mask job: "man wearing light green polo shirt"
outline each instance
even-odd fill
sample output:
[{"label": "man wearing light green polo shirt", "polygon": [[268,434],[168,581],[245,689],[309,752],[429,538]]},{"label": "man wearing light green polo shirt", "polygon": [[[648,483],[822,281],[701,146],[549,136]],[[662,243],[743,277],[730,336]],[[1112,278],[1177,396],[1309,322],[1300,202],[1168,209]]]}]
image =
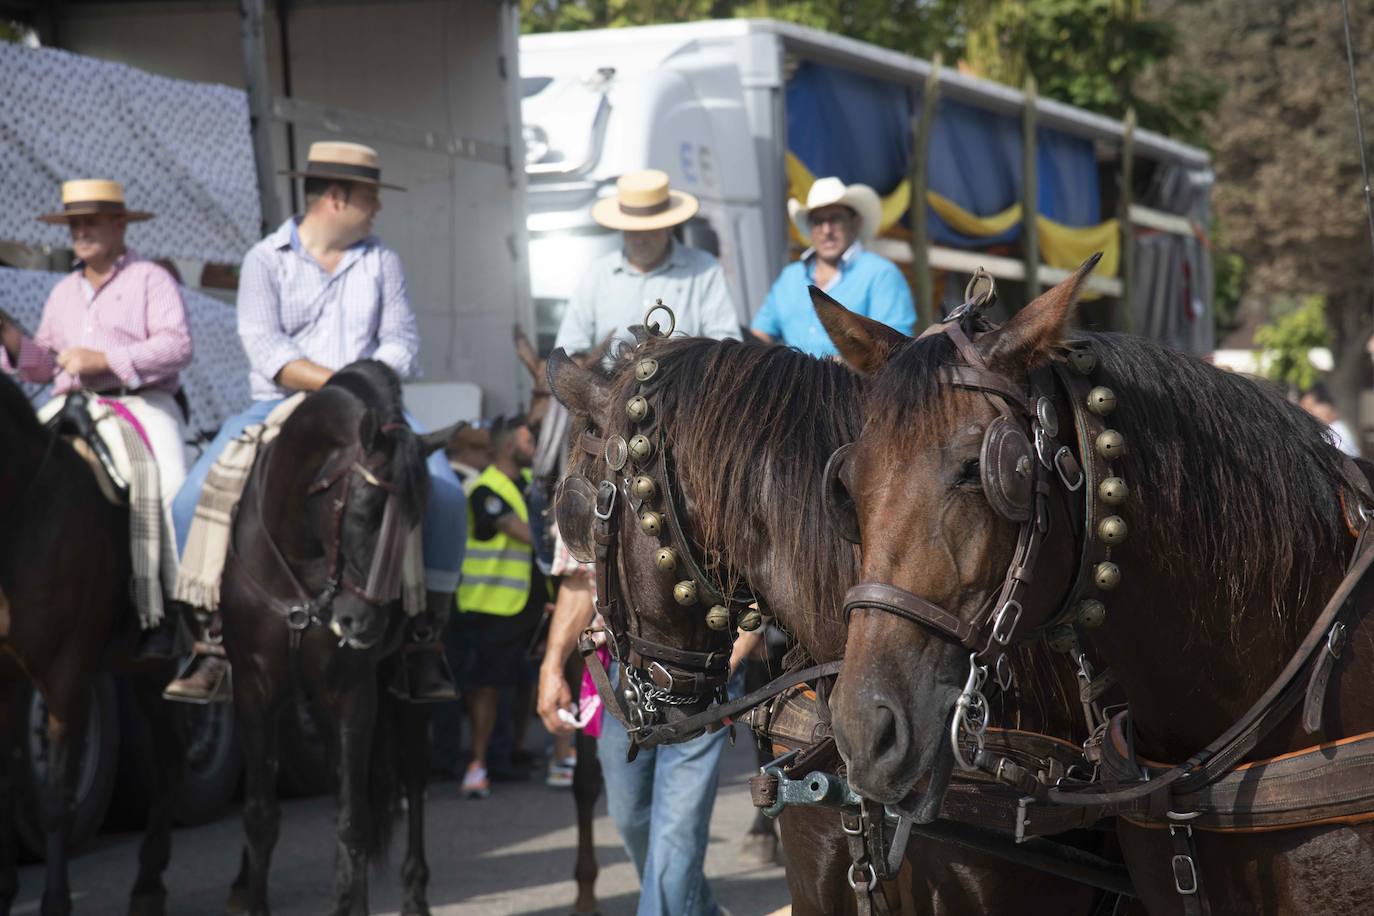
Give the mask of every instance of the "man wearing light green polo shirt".
[{"label": "man wearing light green polo shirt", "polygon": [[600,257],[587,268],[564,314],[554,345],[571,354],[589,350],[612,332],[616,338],[634,342],[629,327],[642,323],[646,312],[659,298],[674,311],[677,332],[691,336],[740,339],[740,324],[721,266],[711,254],[675,242],[671,229],[695,216],[700,204],[692,195],[669,189],[668,175],[656,169],[627,173],[617,181],[617,196],[604,198],[593,207],[592,218],[600,225],[623,232],[623,249]]}]

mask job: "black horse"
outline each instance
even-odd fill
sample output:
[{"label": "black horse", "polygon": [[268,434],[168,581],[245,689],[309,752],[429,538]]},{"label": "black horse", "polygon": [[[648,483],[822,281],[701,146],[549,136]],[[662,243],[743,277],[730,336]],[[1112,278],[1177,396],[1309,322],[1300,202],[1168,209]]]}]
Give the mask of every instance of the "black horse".
[{"label": "black horse", "polygon": [[229,902],[229,911],[267,914],[267,874],[281,819],[275,795],[278,717],[297,689],[306,689],[334,720],[338,769],[336,872],[331,911],[338,914],[367,913],[367,861],[386,850],[396,802],[397,769],[404,781],[410,825],[408,851],[402,867],[404,914],[428,914],[426,891],[429,872],[423,849],[424,790],[429,768],[428,713],[394,697],[388,688],[406,623],[400,600],[400,562],[407,534],[422,520],[428,485],[424,457],[447,441],[451,428],[420,438],[404,422],[398,377],[382,363],[363,360],[338,371],[325,386],[305,399],[258,458],[235,519],[221,593],[225,648],[233,667],[233,701],[246,764],[245,849]]},{"label": "black horse", "polygon": [[138,627],[128,585],[131,570],[128,509],[106,501],[91,470],[67,442],[42,428],[22,390],[7,377],[0,376],[0,589],[0,914],[8,914],[19,886],[15,865],[18,806],[29,802],[16,791],[17,736],[12,728],[16,693],[22,681],[31,680],[46,701],[49,765],[37,812],[46,844],[46,876],[42,914],[71,913],[67,852],[74,824],[74,784],[95,676],[103,666],[126,672],[156,748],[152,758],[159,770],[148,783],[155,787],[129,908],[132,914],[164,914],[166,893],[161,877],[170,857],[170,833],[174,801],[185,770],[185,731],[181,716],[161,702],[159,691],[172,672],[167,664],[134,665],[130,662]]}]

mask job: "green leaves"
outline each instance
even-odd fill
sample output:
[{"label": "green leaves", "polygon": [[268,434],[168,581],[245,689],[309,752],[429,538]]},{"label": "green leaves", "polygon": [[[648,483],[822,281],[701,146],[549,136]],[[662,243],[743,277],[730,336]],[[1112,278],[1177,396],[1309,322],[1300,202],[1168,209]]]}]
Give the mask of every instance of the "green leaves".
[{"label": "green leaves", "polygon": [[1329,333],[1325,312],[1325,300],[1320,296],[1303,296],[1301,303],[1256,329],[1253,340],[1260,351],[1260,361],[1264,374],[1272,380],[1300,391],[1310,388],[1322,375],[1309,359],[1310,349],[1329,345]]}]

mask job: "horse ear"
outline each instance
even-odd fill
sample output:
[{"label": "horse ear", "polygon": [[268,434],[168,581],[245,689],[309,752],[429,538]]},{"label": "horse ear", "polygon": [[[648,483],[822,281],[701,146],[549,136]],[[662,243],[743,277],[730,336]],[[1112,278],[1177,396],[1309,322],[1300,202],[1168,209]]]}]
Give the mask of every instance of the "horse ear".
[{"label": "horse ear", "polygon": [[562,348],[558,348],[548,357],[547,374],[550,388],[556,398],[573,413],[588,416],[600,427],[604,427],[608,419],[611,394],[609,382],[592,370],[578,365]]},{"label": "horse ear", "polygon": [[1038,297],[1018,312],[1001,328],[979,339],[978,346],[988,364],[1025,370],[1043,362],[1051,348],[1063,339],[1074,312],[1083,284],[1102,256],[1100,251],[1085,261],[1072,275]]},{"label": "horse ear", "polygon": [[421,454],[427,457],[434,452],[446,446],[456,432],[469,425],[466,421],[460,421],[452,425],[434,432],[424,434],[419,436]]},{"label": "horse ear", "polygon": [[809,292],[817,315],[844,361],[853,369],[861,374],[872,375],[882,368],[894,352],[911,339],[884,324],[852,312],[815,286],[809,286]]}]

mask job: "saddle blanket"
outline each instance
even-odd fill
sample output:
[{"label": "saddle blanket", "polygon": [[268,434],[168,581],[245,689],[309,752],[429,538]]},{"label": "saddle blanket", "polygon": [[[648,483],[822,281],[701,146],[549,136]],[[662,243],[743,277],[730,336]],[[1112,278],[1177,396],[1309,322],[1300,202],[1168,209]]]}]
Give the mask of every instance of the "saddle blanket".
[{"label": "saddle blanket", "polygon": [[[171,518],[162,498],[158,468],[144,432],[128,409],[116,400],[100,398],[88,401],[88,409],[96,431],[108,449],[118,472],[129,485],[130,542],[132,577],[131,590],[140,624],[145,629],[157,626],[164,617],[164,592],[169,595],[176,582],[178,566]],[[46,423],[60,412],[66,401],[66,396],[57,396],[37,411],[40,422]]]},{"label": "saddle blanket", "polygon": [[[220,587],[230,539],[232,520],[260,448],[276,438],[282,425],[305,398],[306,392],[300,392],[284,401],[271,411],[263,423],[250,425],[240,436],[230,441],[207,474],[189,530],[173,594],[177,600],[204,611],[218,611],[220,600]],[[409,534],[403,559],[402,596],[405,613],[413,617],[425,609],[426,601],[421,534],[421,526],[417,525]]]}]

